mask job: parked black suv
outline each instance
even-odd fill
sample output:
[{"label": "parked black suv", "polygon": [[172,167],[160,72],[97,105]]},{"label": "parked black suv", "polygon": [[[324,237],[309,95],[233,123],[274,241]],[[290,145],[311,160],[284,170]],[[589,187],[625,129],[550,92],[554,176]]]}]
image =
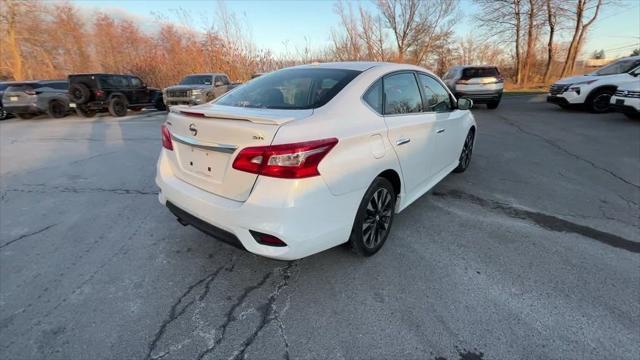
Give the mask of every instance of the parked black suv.
[{"label": "parked black suv", "polygon": [[139,111],[146,107],[154,107],[159,110],[166,110],[160,89],[148,87],[139,77],[129,75],[109,74],[95,73],[97,74],[79,74],[69,75],[69,96],[71,100],[70,107],[75,108],[79,116],[86,117],[93,117],[98,112],[108,111],[112,116],[125,116],[128,110]]}]

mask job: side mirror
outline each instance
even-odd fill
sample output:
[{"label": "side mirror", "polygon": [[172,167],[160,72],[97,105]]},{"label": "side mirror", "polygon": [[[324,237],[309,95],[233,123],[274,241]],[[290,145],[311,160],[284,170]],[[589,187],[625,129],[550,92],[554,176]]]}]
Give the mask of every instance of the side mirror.
[{"label": "side mirror", "polygon": [[473,106],[473,102],[472,100],[468,98],[462,97],[457,100],[457,105],[458,109],[463,110],[468,110],[472,108]]},{"label": "side mirror", "polygon": [[214,84],[215,87],[223,86],[224,85],[222,81],[216,81]]}]

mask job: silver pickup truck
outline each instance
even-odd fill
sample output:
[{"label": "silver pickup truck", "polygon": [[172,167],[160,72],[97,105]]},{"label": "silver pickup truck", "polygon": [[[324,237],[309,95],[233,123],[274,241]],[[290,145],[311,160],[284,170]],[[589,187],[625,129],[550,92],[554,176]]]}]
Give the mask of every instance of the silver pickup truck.
[{"label": "silver pickup truck", "polygon": [[183,78],[180,84],[168,87],[163,90],[163,97],[164,101],[167,106],[178,105],[196,105],[208,102],[236,87],[240,84],[230,82],[227,75],[223,73],[205,73],[201,74],[195,74],[189,75]]}]

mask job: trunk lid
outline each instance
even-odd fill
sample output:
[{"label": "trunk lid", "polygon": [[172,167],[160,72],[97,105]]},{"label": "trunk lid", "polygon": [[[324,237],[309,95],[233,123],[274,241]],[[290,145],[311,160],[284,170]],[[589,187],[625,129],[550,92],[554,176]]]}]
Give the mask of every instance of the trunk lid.
[{"label": "trunk lid", "polygon": [[175,176],[184,181],[205,191],[236,201],[245,201],[250,194],[258,175],[237,170],[232,167],[233,161],[238,152],[248,146],[265,146],[271,144],[279,127],[288,122],[309,117],[314,110],[289,110],[259,109],[223,106],[212,104],[207,104],[196,107],[178,106],[172,107],[166,124],[172,136],[173,154],[170,158]]}]

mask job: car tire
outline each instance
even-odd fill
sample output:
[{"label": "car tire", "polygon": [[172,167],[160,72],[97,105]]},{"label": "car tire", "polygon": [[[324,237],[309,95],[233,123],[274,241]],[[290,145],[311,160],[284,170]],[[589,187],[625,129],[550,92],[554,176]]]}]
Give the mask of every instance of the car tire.
[{"label": "car tire", "polygon": [[33,119],[36,115],[37,114],[29,113],[18,113],[14,115],[19,119],[26,120]]},{"label": "car tire", "polygon": [[610,102],[611,97],[614,94],[615,90],[611,89],[599,89],[590,94],[585,101],[585,105],[588,111],[594,113],[605,113],[611,111]]},{"label": "car tire", "polygon": [[495,109],[499,106],[500,102],[499,99],[498,101],[494,101],[490,102],[487,103],[487,108],[490,109]]},{"label": "car tire", "polygon": [[119,96],[115,96],[117,97],[114,97],[109,101],[108,110],[111,115],[117,117],[122,117],[127,115],[127,103],[125,99]]},{"label": "car tire", "polygon": [[10,117],[10,115],[7,111],[2,108],[0,108],[0,120],[4,120]]},{"label": "car tire", "polygon": [[381,177],[375,179],[366,192],[358,208],[349,240],[349,244],[355,253],[364,256],[369,256],[373,255],[381,249],[385,242],[390,232],[393,221],[397,196],[390,181]]},{"label": "car tire", "polygon": [[66,116],[67,112],[67,106],[62,101],[56,100],[52,100],[49,104],[47,112],[50,117],[55,118],[62,118]]},{"label": "car tire", "polygon": [[68,92],[70,99],[77,104],[83,104],[89,101],[91,96],[91,93],[87,85],[80,83],[75,83],[70,85]]},{"label": "car tire", "polygon": [[452,171],[456,173],[461,173],[465,171],[468,167],[470,163],[473,151],[475,132],[472,130],[470,130],[467,135],[465,139],[459,160],[459,165]]},{"label": "car tire", "polygon": [[94,110],[87,109],[81,106],[78,106],[76,109],[76,113],[79,117],[84,118],[90,118],[95,117],[97,112]]}]

